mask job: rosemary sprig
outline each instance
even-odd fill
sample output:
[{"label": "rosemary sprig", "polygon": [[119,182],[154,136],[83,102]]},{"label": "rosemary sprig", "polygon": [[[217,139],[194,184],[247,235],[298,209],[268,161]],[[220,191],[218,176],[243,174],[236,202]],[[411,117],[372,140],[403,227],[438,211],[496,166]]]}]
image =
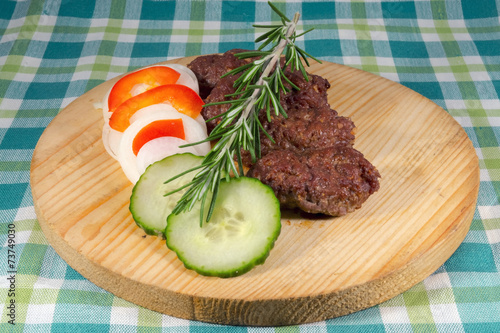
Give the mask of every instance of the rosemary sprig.
[{"label": "rosemary sprig", "polygon": [[[295,31],[300,16],[297,12],[291,21],[269,1],[270,8],[281,17],[281,25],[254,25],[254,27],[269,29],[268,31],[256,39],[256,42],[263,42],[256,51],[243,52],[234,55],[241,58],[258,57],[255,61],[231,71],[224,75],[242,74],[234,83],[237,92],[229,97],[235,97],[229,101],[209,104],[204,106],[227,103],[232,105],[222,116],[222,120],[211,132],[206,141],[218,141],[204,159],[201,165],[166,181],[169,182],[187,173],[198,170],[192,181],[184,186],[166,194],[166,196],[187,188],[172,213],[176,214],[192,209],[196,202],[201,201],[200,220],[200,225],[203,224],[206,199],[211,200],[205,221],[209,222],[214,208],[220,182],[224,179],[228,181],[232,174],[235,177],[243,176],[243,166],[241,160],[241,149],[248,151],[254,160],[260,157],[260,135],[261,131],[267,135],[258,117],[260,110],[265,110],[269,121],[271,120],[271,111],[276,115],[282,114],[286,118],[286,113],[280,103],[280,92],[287,92],[284,82],[288,83],[295,89],[299,89],[284,75],[283,68],[290,65],[291,70],[300,70],[306,79],[308,79],[303,63],[309,66],[306,56],[318,61],[295,44],[295,40],[310,30],[298,35]],[[280,59],[285,54],[285,65],[281,68]],[[262,51],[267,45],[272,45],[269,51]]]}]

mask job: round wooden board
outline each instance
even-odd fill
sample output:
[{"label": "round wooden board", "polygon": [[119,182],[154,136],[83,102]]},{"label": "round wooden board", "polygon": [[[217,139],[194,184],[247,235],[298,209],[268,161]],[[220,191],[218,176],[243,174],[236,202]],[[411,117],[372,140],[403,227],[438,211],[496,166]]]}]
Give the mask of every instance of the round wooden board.
[{"label": "round wooden board", "polygon": [[[479,184],[478,158],[471,142],[459,124],[440,107],[415,92],[389,80],[346,66],[326,62],[312,65],[310,71],[330,80],[329,103],[342,115],[351,117],[357,126],[356,147],[377,167],[382,176],[380,189],[356,212],[340,218],[315,217],[283,211],[282,232],[267,261],[243,276],[227,279],[204,277],[186,269],[160,238],[147,235],[135,225],[127,208],[132,188],[117,162],[106,154],[101,139],[102,113],[94,107],[117,79],[104,83],[85,94],[66,107],[49,125],[38,142],[31,165],[31,183],[35,207],[41,227],[51,245],[67,263],[95,284],[122,298],[150,309],[181,318],[224,324],[266,326],[298,324],[323,320],[351,313],[383,302],[410,288],[431,274],[451,256],[468,232],[475,208]],[[187,64],[194,58],[185,58],[169,62]]]}]

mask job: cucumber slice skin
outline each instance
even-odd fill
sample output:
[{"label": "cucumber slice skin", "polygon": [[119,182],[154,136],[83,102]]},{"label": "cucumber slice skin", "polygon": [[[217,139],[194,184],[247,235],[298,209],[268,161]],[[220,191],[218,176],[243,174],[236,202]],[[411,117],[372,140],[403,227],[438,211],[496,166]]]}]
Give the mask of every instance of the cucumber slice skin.
[{"label": "cucumber slice skin", "polygon": [[164,184],[165,181],[184,171],[201,164],[203,157],[194,155],[190,153],[184,153],[169,156],[150,165],[141,176],[133,188],[130,200],[129,209],[136,224],[149,235],[159,236],[163,237],[168,217],[179,198],[182,192],[165,197],[164,194],[177,188],[190,181],[195,174],[195,171],[187,174],[170,184]]},{"label": "cucumber slice skin", "polygon": [[[200,227],[199,217],[201,204],[196,205],[191,211],[181,213],[177,215],[172,214],[168,217],[164,235],[168,249],[175,252],[186,268],[195,271],[201,275],[227,278],[239,276],[264,263],[268,257],[281,231],[281,217],[280,204],[272,189],[255,178],[245,177],[239,177],[230,179],[230,182],[221,181],[215,208],[211,220]],[[234,240],[230,240],[231,236],[222,236],[209,240],[207,235],[210,228],[215,229],[225,224],[228,220],[222,221],[229,208],[237,208],[231,210],[236,217],[240,213],[246,216],[241,223],[236,226],[236,235]],[[207,198],[207,206],[211,198]]]}]

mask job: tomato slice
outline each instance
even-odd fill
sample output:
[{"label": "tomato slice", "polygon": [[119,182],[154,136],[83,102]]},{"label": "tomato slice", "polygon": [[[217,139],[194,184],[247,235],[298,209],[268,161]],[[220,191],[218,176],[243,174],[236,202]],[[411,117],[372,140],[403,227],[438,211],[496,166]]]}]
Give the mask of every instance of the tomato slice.
[{"label": "tomato slice", "polygon": [[118,107],[112,114],[109,120],[110,127],[118,131],[123,132],[130,124],[130,119],[134,113],[141,109],[151,105],[163,103],[168,103],[179,112],[193,118],[198,117],[203,107],[203,101],[196,92],[187,86],[174,84],[169,84],[156,87],[133,97],[127,100]]},{"label": "tomato slice", "polygon": [[114,112],[117,107],[127,100],[132,97],[132,89],[138,84],[143,84],[146,90],[148,90],[161,85],[170,84],[175,84],[179,78],[181,74],[175,70],[169,67],[159,66],[153,66],[129,74],[120,79],[111,89],[108,100],[108,106],[109,112]]},{"label": "tomato slice", "polygon": [[150,123],[144,127],[138,132],[133,141],[132,146],[133,152],[136,156],[143,145],[152,140],[161,137],[176,137],[185,140],[185,135],[184,128],[182,119],[165,119],[163,120],[157,120]]}]

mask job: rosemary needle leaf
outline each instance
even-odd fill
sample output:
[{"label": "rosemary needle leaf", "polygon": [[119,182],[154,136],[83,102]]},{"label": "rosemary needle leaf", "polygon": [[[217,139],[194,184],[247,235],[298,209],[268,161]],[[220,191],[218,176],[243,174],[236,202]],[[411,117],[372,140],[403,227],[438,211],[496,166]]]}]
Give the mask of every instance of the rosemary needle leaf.
[{"label": "rosemary needle leaf", "polygon": [[242,161],[241,152],[240,150],[236,150],[235,152],[236,154],[238,166],[239,174],[240,176],[244,176],[244,170]]},{"label": "rosemary needle leaf", "polygon": [[[271,52],[261,51],[247,51],[243,52],[235,53],[234,55],[240,59],[242,59],[254,57],[260,57],[265,56],[271,54]],[[254,64],[249,64],[252,65]]]},{"label": "rosemary needle leaf", "polygon": [[187,187],[191,186],[192,184],[190,183],[188,183],[178,188],[163,195],[164,197],[165,195],[165,197],[180,191]]},{"label": "rosemary needle leaf", "polygon": [[281,23],[280,25],[266,25],[256,24],[251,25],[256,28],[262,28],[271,29],[276,28],[280,28],[282,27]]},{"label": "rosemary needle leaf", "polygon": [[[226,151],[226,155],[227,165],[228,163],[227,169],[232,171],[235,176],[238,176],[238,172],[234,163],[233,156],[230,155],[229,151]],[[226,176],[226,180],[230,180],[227,178],[230,176],[228,171]]]},{"label": "rosemary needle leaf", "polygon": [[[201,164],[200,166],[196,166],[187,170],[186,170],[171,178],[164,182],[164,184],[165,184],[181,177],[188,173],[195,171],[203,167]],[[177,189],[168,193],[173,193],[178,192],[179,189]]]},{"label": "rosemary needle leaf", "polygon": [[302,36],[312,31],[313,30],[315,29],[313,28],[311,28],[299,34],[294,35],[294,38],[297,38]]},{"label": "rosemary needle leaf", "polygon": [[232,70],[226,73],[221,76],[222,78],[228,76],[233,75],[246,70],[247,69],[253,66],[251,63],[249,63]]},{"label": "rosemary needle leaf", "polygon": [[[276,40],[276,38],[280,36],[281,32],[281,29],[276,29],[272,31],[267,40],[268,41],[266,41],[260,45],[258,49],[261,50],[263,49],[269,44]],[[257,43],[257,40],[256,41]]]},{"label": "rosemary needle leaf", "polygon": [[[258,123],[260,130],[260,132],[267,136],[269,140],[273,143],[275,143],[275,141],[270,135],[264,128],[261,122],[260,121],[256,122]],[[260,138],[259,139],[260,141]]]},{"label": "rosemary needle leaf", "polygon": [[318,59],[314,57],[308,53],[304,50],[299,47],[296,46],[297,51],[301,53],[301,55],[302,53],[304,58],[309,58],[321,64],[322,62]]},{"label": "rosemary needle leaf", "polygon": [[301,62],[299,60],[299,68],[301,71],[303,75],[306,79],[306,81],[309,81],[309,79],[306,71],[305,68]]},{"label": "rosemary needle leaf", "polygon": [[[245,101],[247,99],[241,98],[243,99],[226,100],[228,101],[213,102],[205,104],[204,107],[206,107],[216,105],[228,104],[232,104]],[[234,96],[241,95],[241,93],[235,94],[237,93],[233,94],[226,95],[226,97],[230,97]],[[219,115],[214,118],[218,118],[222,115]]]},{"label": "rosemary needle leaf", "polygon": [[280,26],[279,26],[275,29],[269,30],[269,31],[263,34],[256,39],[255,40],[256,43],[258,43],[269,38],[271,36],[280,28],[282,27]]},{"label": "rosemary needle leaf", "polygon": [[185,145],[180,145],[179,148],[189,147],[198,145],[206,142],[210,142],[212,140],[210,140],[207,138],[196,142],[184,144]]},{"label": "rosemary needle leaf", "polygon": [[286,22],[290,22],[290,19],[289,19],[275,6],[270,2],[268,2],[269,6],[273,9],[273,11],[277,14]]},{"label": "rosemary needle leaf", "polygon": [[283,79],[289,83],[293,89],[300,90],[300,88],[293,83],[288,77],[284,75],[283,77],[282,75],[282,79]]}]

